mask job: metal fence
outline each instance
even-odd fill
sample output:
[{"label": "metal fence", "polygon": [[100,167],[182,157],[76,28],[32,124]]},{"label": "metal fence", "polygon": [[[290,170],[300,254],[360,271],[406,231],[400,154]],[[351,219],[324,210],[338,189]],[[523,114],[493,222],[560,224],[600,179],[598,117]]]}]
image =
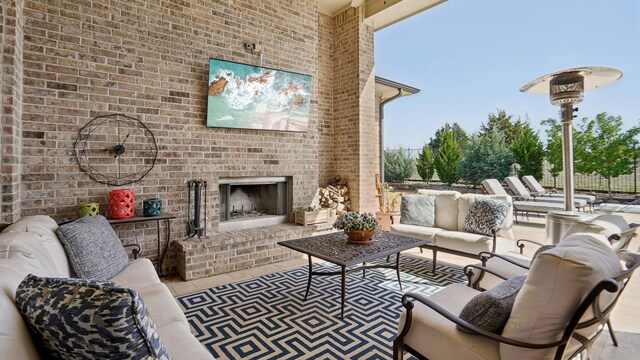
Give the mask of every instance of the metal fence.
[{"label": "metal fence", "polygon": [[[593,191],[604,192],[608,191],[607,180],[601,176],[576,173],[574,176],[574,186],[577,191]],[[638,193],[638,174],[640,171],[640,161],[638,161],[632,174],[620,176],[616,178],[611,178],[611,188],[613,192]],[[550,166],[546,160],[543,166],[543,179],[538,179],[544,187],[562,189],[564,184],[564,178],[561,174],[554,179],[549,170]],[[412,159],[417,159],[422,149],[404,149],[408,157]],[[409,180],[420,181],[421,179],[414,165],[413,173]],[[437,175],[435,175],[433,180],[437,180]]]}]

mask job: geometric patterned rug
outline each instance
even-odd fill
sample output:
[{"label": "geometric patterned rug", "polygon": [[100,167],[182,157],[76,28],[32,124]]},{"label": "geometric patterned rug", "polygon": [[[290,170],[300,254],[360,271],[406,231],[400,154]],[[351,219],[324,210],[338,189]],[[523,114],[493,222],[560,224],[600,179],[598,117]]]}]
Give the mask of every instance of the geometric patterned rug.
[{"label": "geometric patterned rug", "polygon": [[[340,276],[314,276],[307,301],[303,300],[307,279],[307,266],[300,267],[202,291],[177,298],[196,334],[197,338],[218,359],[390,359],[392,355],[392,342],[397,332],[397,324],[402,309],[400,298],[406,292],[416,292],[426,295],[431,295],[447,284],[466,282],[466,278],[459,267],[439,262],[436,274],[431,273],[431,261],[426,258],[402,254],[400,262],[403,291],[399,290],[395,271],[390,269],[367,269],[366,278],[362,280],[361,271],[347,275],[347,290],[344,319],[340,319]],[[338,270],[334,265],[327,263],[314,264],[314,270]]]}]

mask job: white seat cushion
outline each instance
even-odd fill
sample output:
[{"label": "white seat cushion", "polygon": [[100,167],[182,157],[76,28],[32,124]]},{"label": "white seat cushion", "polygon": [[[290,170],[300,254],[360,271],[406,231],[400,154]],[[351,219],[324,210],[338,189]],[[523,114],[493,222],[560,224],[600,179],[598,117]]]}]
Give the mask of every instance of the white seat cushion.
[{"label": "white seat cushion", "polygon": [[[488,236],[458,231],[444,231],[436,233],[433,243],[438,247],[470,253],[476,254],[485,251],[492,251],[493,241],[492,237]],[[500,237],[497,237],[497,246],[495,252],[500,253],[508,251],[513,251],[514,247],[514,243],[512,240]]]},{"label": "white seat cushion", "polygon": [[152,262],[146,258],[142,258],[140,259],[132,260],[123,270],[108,280],[118,284],[130,287],[136,290],[142,284],[160,283],[161,282],[154,267]]},{"label": "white seat cushion", "polygon": [[[421,303],[415,301],[415,306],[412,312],[412,324],[409,332],[405,338],[405,343],[426,357],[432,359],[465,360],[495,360],[500,358],[498,343],[482,337],[463,333],[457,329],[455,324]],[[454,284],[446,287],[428,298],[457,316],[470,299],[480,292],[460,284]],[[402,312],[399,322],[399,330],[404,324],[406,313]]]},{"label": "white seat cushion", "polygon": [[151,317],[157,327],[174,322],[181,322],[187,327],[189,326],[187,319],[166,285],[161,283],[156,283],[143,286],[139,286],[135,289],[143,299]]},{"label": "white seat cushion", "polygon": [[179,321],[177,321],[160,326],[157,326],[157,332],[162,340],[169,354],[175,359],[187,359],[192,360],[209,359],[213,359],[213,357],[199,341],[195,337],[191,335],[189,326]]},{"label": "white seat cushion", "polygon": [[406,236],[432,241],[435,235],[436,234],[444,230],[440,228],[432,227],[427,227],[414,225],[402,224],[393,224],[390,228],[390,233],[395,233]]},{"label": "white seat cushion", "polygon": [[[505,327],[502,335],[513,339],[536,343],[546,343],[559,340],[575,311],[584,298],[600,281],[621,274],[622,267],[618,258],[603,235],[579,233],[565,238],[554,248],[541,253],[533,263],[526,280],[516,299],[511,315]],[[531,350],[500,344],[501,359],[546,359],[551,358],[555,350]]]},{"label": "white seat cushion", "polygon": [[[531,258],[512,251],[510,251],[499,255],[506,257],[510,260],[526,266],[526,268],[519,266],[513,264],[498,257],[493,257],[488,260],[486,264],[487,268],[500,274],[507,278],[511,278],[516,276],[525,274],[529,271],[528,268],[531,262]],[[479,284],[480,287],[487,290],[492,288],[506,280],[495,276],[489,273],[485,273]],[[472,278],[472,284],[478,276],[478,270],[474,270],[474,275]]]}]

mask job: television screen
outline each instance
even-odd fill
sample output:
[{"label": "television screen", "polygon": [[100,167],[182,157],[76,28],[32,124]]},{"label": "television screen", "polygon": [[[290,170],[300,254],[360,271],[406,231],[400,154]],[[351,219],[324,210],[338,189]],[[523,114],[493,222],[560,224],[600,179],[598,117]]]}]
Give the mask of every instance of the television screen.
[{"label": "television screen", "polygon": [[210,58],[209,65],[207,127],[218,127],[301,132],[307,132],[308,128],[312,76],[279,70]]}]

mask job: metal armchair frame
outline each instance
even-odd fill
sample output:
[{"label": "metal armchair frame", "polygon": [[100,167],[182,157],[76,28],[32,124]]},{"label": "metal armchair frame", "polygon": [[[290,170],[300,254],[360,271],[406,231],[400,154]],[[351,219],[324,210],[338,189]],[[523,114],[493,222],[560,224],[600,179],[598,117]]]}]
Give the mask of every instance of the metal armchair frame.
[{"label": "metal armchair frame", "polygon": [[[593,288],[575,311],[560,340],[547,343],[532,343],[509,338],[483,330],[465,321],[424,296],[414,293],[407,293],[402,298],[402,304],[406,312],[406,319],[403,327],[393,343],[394,360],[401,360],[405,350],[421,360],[428,359],[406,344],[404,340],[412,325],[412,311],[415,306],[414,302],[419,302],[432,309],[457,325],[480,336],[505,344],[530,349],[548,349],[557,348],[553,359],[558,360],[562,359],[568,343],[572,338],[577,340],[582,345],[569,357],[571,358],[585,351],[589,352],[594,341],[604,328],[604,324],[608,321],[610,315],[632,274],[640,264],[640,255],[623,252],[618,255],[627,265],[627,269],[615,278],[607,279],[600,282]],[[617,294],[611,303],[605,308],[600,308],[599,295],[604,291]],[[592,338],[587,338],[574,331],[594,325],[599,323],[600,327]],[[581,321],[581,319],[590,307],[593,311],[594,317]]]}]

